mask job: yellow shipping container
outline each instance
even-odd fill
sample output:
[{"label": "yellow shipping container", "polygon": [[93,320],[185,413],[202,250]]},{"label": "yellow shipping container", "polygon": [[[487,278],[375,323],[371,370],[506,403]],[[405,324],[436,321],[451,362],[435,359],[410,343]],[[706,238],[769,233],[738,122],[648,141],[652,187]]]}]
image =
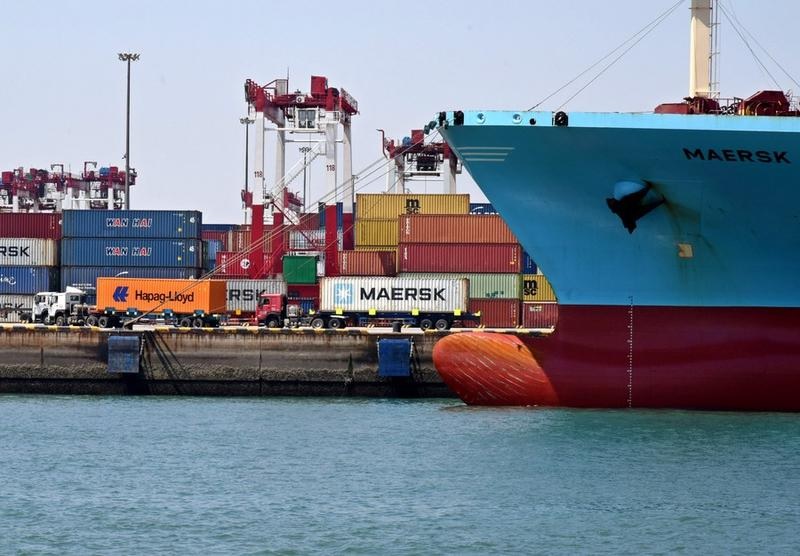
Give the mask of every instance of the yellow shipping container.
[{"label": "yellow shipping container", "polygon": [[385,247],[396,248],[398,241],[398,229],[399,223],[397,218],[391,219],[356,219],[355,232],[355,244],[357,248],[362,246]]},{"label": "yellow shipping container", "polygon": [[356,194],[356,219],[395,219],[404,214],[469,214],[470,194],[413,194],[409,193],[399,194],[386,193],[374,194],[363,194]]},{"label": "yellow shipping container", "polygon": [[394,246],[384,246],[362,245],[356,245],[354,248],[355,251],[381,251],[392,252],[396,253],[398,247]]},{"label": "yellow shipping container", "polygon": [[555,293],[547,278],[543,275],[539,274],[525,274],[523,277],[523,296],[522,300],[525,302],[548,302],[557,301]]}]

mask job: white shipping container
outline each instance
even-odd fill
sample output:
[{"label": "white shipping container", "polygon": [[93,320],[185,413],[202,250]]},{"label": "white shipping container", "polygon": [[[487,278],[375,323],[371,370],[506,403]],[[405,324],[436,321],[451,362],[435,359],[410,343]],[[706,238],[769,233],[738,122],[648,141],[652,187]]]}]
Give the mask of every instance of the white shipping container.
[{"label": "white shipping container", "polygon": [[467,311],[469,295],[468,279],[437,279],[386,277],[330,277],[320,279],[320,303],[319,307],[321,311],[368,312],[372,310],[379,312],[411,312],[415,310],[422,312],[442,312]]},{"label": "white shipping container", "polygon": [[22,321],[22,313],[26,312],[30,313],[33,307],[34,295],[18,295],[4,294],[0,296],[0,323],[14,323]]},{"label": "white shipping container", "polygon": [[[314,229],[312,230],[293,230],[289,232],[289,249],[302,251],[313,250],[324,250],[326,243],[325,229]],[[343,250],[343,234],[342,230],[337,230],[337,241],[339,250]]]},{"label": "white shipping container", "polygon": [[238,313],[253,313],[256,311],[258,299],[262,293],[275,294],[281,294],[285,295],[287,292],[287,286],[285,281],[281,279],[262,279],[258,280],[244,279],[232,279],[226,281],[227,287],[227,311],[235,316]]},{"label": "white shipping container", "polygon": [[18,238],[2,237],[0,241],[0,266],[59,266],[58,249],[58,242],[52,239]]}]

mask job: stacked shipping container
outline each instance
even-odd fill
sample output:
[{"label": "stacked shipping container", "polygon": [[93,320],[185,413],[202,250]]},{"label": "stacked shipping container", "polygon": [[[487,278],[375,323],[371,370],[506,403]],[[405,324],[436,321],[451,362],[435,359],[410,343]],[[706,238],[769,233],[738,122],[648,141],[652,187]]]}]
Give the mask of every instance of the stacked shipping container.
[{"label": "stacked shipping container", "polygon": [[1,213],[0,218],[0,322],[20,322],[23,313],[32,311],[34,294],[43,291],[53,291],[58,289],[59,269],[59,260],[58,241],[61,236],[61,215],[52,213]]},{"label": "stacked shipping container", "polygon": [[63,212],[61,289],[71,286],[85,290],[90,304],[95,302],[97,277],[112,277],[122,275],[132,278],[198,278],[202,272],[201,267],[203,259],[201,235],[201,213],[196,211],[155,211],[143,210],[113,211],[95,210],[91,211],[69,210]]}]

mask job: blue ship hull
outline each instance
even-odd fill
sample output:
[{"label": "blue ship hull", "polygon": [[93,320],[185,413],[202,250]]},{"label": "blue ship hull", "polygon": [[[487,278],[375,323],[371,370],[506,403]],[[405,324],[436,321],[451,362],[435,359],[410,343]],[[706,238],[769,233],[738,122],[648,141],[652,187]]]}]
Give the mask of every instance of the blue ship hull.
[{"label": "blue ship hull", "polygon": [[800,206],[800,118],[708,115],[574,113],[556,118],[549,112],[464,112],[457,122],[451,112],[438,128],[494,206],[549,278],[560,304],[558,325],[549,337],[500,338],[489,333],[445,338],[437,344],[433,359],[442,378],[468,403],[616,407],[669,407],[800,410],[800,338]]}]

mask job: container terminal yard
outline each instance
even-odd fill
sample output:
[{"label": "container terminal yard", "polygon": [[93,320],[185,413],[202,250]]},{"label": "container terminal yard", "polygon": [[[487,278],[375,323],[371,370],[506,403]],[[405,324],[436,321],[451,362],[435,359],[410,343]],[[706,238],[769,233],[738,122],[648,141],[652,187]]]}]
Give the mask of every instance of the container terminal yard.
[{"label": "container terminal yard", "polygon": [[[559,308],[550,284],[490,204],[473,202],[455,189],[461,164],[446,145],[419,129],[399,141],[383,138],[386,189],[380,193],[361,193],[352,173],[350,127],[359,105],[347,91],[328,86],[326,77],[312,76],[308,92],[289,92],[288,79],[277,79],[262,87],[250,79],[245,84],[248,120],[255,129],[253,169],[240,196],[246,209],[245,223],[213,224],[204,222],[202,211],[190,209],[129,210],[131,187],[138,186],[136,171],[86,162],[82,174],[72,175],[56,164],[50,170],[17,168],[0,173],[0,368],[0,392],[203,394],[216,395],[312,395],[449,396],[430,359],[433,346],[441,336],[489,328],[521,334],[545,334],[555,326]],[[324,163],[327,193],[320,202],[310,203],[292,185],[309,166]],[[269,125],[275,131],[274,180],[268,180],[263,136]],[[286,169],[286,144],[296,141],[308,144],[303,163]],[[442,193],[413,193],[417,179],[441,179]]]}]

